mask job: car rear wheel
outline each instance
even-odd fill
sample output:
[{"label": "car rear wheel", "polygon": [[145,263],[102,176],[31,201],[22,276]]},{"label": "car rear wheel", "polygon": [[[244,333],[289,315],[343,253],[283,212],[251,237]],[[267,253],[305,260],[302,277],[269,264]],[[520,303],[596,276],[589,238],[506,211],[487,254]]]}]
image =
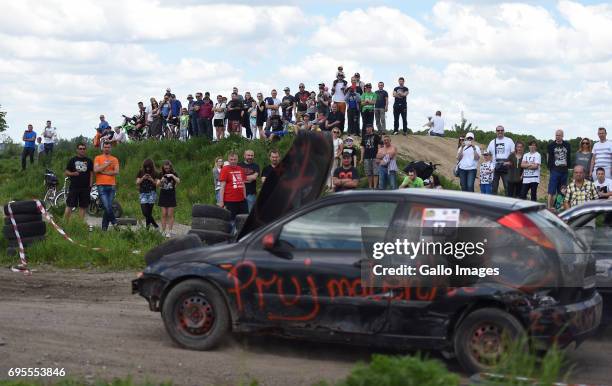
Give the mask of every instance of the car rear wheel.
[{"label": "car rear wheel", "polygon": [[494,308],[483,308],[470,313],[461,323],[457,329],[454,338],[454,347],[457,358],[462,367],[471,374],[489,370],[501,360],[503,355],[510,347],[511,343],[525,337],[525,329],[515,317],[505,311]]},{"label": "car rear wheel", "polygon": [[163,303],[162,316],[166,329],[172,339],[179,345],[189,349],[205,351],[216,347],[229,330],[229,312],[222,296],[214,286],[202,280],[192,279],[180,283],[171,290]]}]

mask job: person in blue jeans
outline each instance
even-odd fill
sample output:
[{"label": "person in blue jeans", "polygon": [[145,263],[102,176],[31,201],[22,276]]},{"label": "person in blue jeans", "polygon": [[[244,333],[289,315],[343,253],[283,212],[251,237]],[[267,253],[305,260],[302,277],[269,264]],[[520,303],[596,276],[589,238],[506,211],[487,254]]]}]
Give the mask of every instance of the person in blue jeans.
[{"label": "person in blue jeans", "polygon": [[23,137],[24,145],[21,157],[22,170],[26,170],[26,160],[28,156],[30,159],[30,164],[33,164],[34,160],[34,156],[36,145],[37,133],[33,131],[33,125],[29,123],[27,130],[24,132]]},{"label": "person in blue jeans", "polygon": [[480,165],[480,171],[479,175],[480,183],[480,190],[482,194],[492,194],[493,190],[492,185],[493,178],[495,165],[492,161],[491,153],[487,149],[482,153],[484,160]]},{"label": "person in blue jeans", "polygon": [[458,169],[459,173],[461,190],[463,191],[474,192],[474,183],[481,152],[479,147],[473,144],[474,138],[473,133],[467,133],[464,142],[459,148],[457,152]]},{"label": "person in blue jeans", "polygon": [[379,168],[379,189],[383,190],[387,189],[387,184],[393,190],[397,189],[397,168],[398,170],[396,159],[397,150],[395,146],[391,144],[391,138],[386,134],[383,138],[383,146],[379,149],[377,157],[380,161]]},{"label": "person in blue jeans", "polygon": [[568,169],[572,168],[571,159],[571,147],[569,142],[565,141],[563,130],[556,130],[555,135],[555,140],[549,143],[547,149],[547,165],[550,172],[548,188],[548,208],[553,208],[555,195],[559,193],[562,186],[567,185],[568,175]]},{"label": "person in blue jeans", "polygon": [[112,204],[114,200],[116,189],[116,177],[119,172],[119,163],[118,159],[110,154],[111,150],[111,146],[110,142],[105,142],[103,146],[103,154],[96,156],[94,160],[94,170],[96,177],[96,183],[99,196],[104,208],[104,211],[102,221],[102,230],[107,231],[109,224],[117,225],[117,221],[112,208]]}]

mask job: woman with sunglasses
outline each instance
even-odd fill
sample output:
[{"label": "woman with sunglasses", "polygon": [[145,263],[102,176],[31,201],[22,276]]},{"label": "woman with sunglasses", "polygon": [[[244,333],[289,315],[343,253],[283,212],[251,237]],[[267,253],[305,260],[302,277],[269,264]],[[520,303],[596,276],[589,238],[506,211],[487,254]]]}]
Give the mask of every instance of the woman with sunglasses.
[{"label": "woman with sunglasses", "polygon": [[475,181],[478,164],[481,154],[479,147],[473,144],[474,138],[473,133],[467,133],[464,141],[459,140],[459,147],[457,152],[458,170],[461,188],[462,191],[474,192],[474,181]]},{"label": "woman with sunglasses", "polygon": [[584,167],[585,173],[585,178],[592,181],[591,170],[590,166],[593,155],[591,148],[591,141],[587,138],[583,138],[580,142],[579,150],[577,152],[575,158],[575,165],[579,165]]}]

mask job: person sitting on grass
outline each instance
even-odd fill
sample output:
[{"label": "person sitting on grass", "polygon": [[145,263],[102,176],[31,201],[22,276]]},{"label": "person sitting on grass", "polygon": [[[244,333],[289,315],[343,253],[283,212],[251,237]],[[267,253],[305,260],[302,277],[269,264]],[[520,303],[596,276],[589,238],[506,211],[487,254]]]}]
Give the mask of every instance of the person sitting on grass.
[{"label": "person sitting on grass", "polygon": [[422,179],[416,175],[416,171],[413,169],[408,169],[407,174],[399,188],[422,188],[424,187],[424,183]]}]

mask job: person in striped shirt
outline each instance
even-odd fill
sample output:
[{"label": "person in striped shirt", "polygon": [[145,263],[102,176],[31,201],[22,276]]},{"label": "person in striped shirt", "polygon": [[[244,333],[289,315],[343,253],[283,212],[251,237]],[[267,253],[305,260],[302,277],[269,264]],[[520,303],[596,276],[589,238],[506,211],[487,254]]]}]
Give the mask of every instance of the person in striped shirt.
[{"label": "person in striped shirt", "polygon": [[592,150],[593,156],[591,162],[591,175],[595,176],[596,169],[602,167],[605,171],[605,178],[612,178],[612,141],[607,140],[607,130],[603,127],[598,128],[598,136],[600,141],[594,144]]}]

